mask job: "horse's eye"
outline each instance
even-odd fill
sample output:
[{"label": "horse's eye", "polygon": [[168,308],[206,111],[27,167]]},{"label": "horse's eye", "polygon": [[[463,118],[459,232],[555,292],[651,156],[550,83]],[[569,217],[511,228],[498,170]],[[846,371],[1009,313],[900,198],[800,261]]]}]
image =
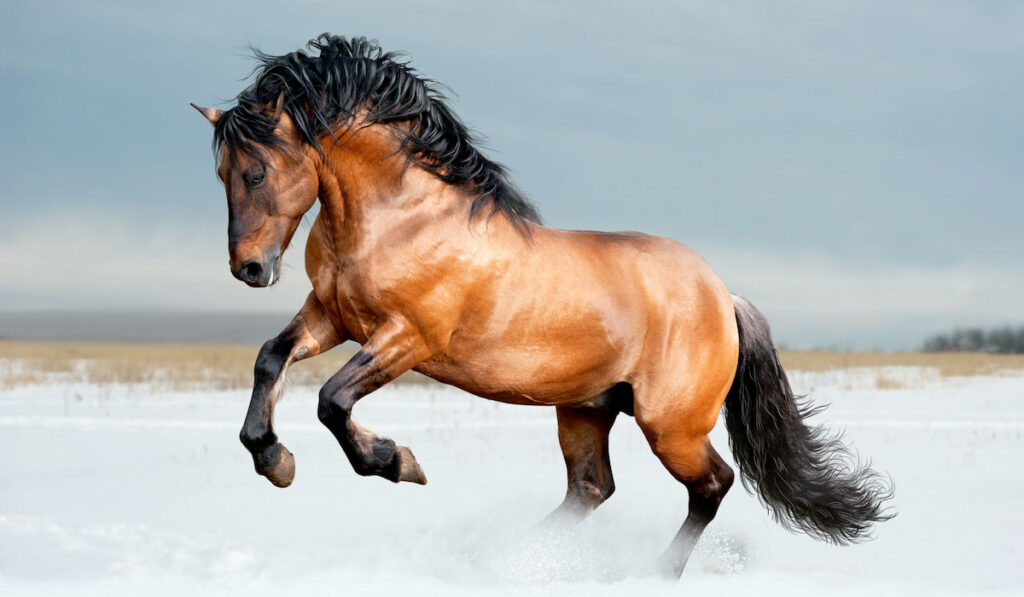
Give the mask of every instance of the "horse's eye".
[{"label": "horse's eye", "polygon": [[260,186],[265,180],[265,172],[258,172],[248,177],[247,184],[249,188],[255,188]]}]

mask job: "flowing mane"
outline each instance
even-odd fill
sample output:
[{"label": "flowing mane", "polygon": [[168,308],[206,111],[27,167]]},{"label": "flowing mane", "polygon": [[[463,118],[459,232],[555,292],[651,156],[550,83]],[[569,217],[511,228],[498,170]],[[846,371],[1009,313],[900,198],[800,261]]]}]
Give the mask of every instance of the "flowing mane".
[{"label": "flowing mane", "polygon": [[487,158],[476,146],[476,137],[451,109],[446,98],[430,80],[423,78],[398,54],[384,51],[373,41],[360,37],[349,39],[324,33],[306,45],[319,54],[315,56],[301,50],[278,56],[252,50],[259,64],[254,71],[255,82],[238,95],[236,106],[225,112],[215,127],[214,146],[218,156],[223,146],[257,156],[260,146],[271,146],[280,142],[273,132],[277,121],[265,109],[283,95],[283,107],[295,123],[304,142],[323,154],[319,137],[349,125],[358,111],[365,111],[368,122],[389,125],[400,142],[400,150],[413,162],[446,183],[462,187],[476,196],[471,204],[470,218],[490,204],[493,212],[502,212],[521,230],[526,230],[525,221],[541,221],[536,209],[509,180],[504,166]]}]

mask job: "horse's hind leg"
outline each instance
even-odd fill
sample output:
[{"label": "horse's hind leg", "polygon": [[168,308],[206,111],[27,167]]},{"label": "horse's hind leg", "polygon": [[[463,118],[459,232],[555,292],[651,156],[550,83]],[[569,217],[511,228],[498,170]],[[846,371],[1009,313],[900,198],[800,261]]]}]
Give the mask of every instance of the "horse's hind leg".
[{"label": "horse's hind leg", "polygon": [[546,518],[545,522],[563,523],[576,522],[584,518],[612,495],[615,489],[609,457],[608,436],[619,410],[592,406],[557,406],[556,410],[558,422],[558,437],[567,468],[568,485],[566,495],[561,505]]},{"label": "horse's hind leg", "polygon": [[706,434],[672,429],[670,423],[665,421],[639,422],[654,452],[672,475],[686,486],[689,496],[688,515],[669,547],[658,561],[662,572],[674,578],[680,577],[691,553],[706,526],[712,521],[722,500],[734,481],[734,473],[709,442]]}]

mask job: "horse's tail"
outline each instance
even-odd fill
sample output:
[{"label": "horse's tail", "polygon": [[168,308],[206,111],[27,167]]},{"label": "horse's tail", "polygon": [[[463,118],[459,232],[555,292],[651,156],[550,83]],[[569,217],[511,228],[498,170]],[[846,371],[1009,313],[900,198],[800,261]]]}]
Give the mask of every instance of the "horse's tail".
[{"label": "horse's tail", "polygon": [[841,442],[841,436],[831,436],[819,426],[809,426],[806,420],[824,407],[814,408],[793,393],[771,339],[769,326],[763,315],[744,298],[734,295],[734,305],[739,334],[739,361],[734,381],[725,401],[725,420],[731,447],[745,487],[750,492],[752,484],[761,501],[785,528],[804,532],[816,538],[838,544],[852,543],[868,537],[870,525],[894,516],[882,506],[892,495],[891,481],[860,462]]}]

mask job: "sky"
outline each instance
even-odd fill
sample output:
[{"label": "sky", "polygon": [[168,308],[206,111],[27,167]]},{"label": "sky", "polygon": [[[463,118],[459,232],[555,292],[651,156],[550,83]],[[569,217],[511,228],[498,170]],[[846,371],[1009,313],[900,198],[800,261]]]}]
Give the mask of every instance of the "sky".
[{"label": "sky", "polygon": [[294,312],[308,291],[300,241],[287,253],[283,281],[271,289],[251,290],[232,278],[227,265],[226,200],[214,172],[210,127],[188,103],[227,108],[252,69],[247,44],[275,54],[293,51],[321,32],[376,38],[385,49],[406,51],[418,71],[451,87],[455,111],[484,137],[488,155],[504,163],[552,227],[641,231],[675,238],[698,250],[733,291],[746,295],[769,316],[778,343],[793,347],[913,349],[928,335],[958,326],[1024,324],[1024,27],[1024,4],[1013,2],[464,2],[441,0],[426,2],[33,2],[5,0],[0,12],[0,309],[164,309],[224,312]]}]

